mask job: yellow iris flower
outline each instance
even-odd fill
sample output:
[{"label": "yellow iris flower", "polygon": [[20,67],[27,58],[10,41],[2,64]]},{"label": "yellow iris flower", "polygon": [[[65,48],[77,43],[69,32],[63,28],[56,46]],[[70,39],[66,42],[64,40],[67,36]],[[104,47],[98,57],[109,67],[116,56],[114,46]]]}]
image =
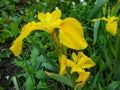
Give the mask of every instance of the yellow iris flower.
[{"label": "yellow iris flower", "polygon": [[112,17],[108,16],[108,18],[104,20],[108,21],[107,22],[106,26],[106,30],[114,36],[117,32],[117,25],[118,27],[117,20],[118,18],[114,16]]},{"label": "yellow iris flower", "polygon": [[68,59],[63,55],[62,54],[59,60],[60,64],[60,75],[64,75],[66,72],[66,67],[71,67],[71,75],[73,72],[77,72],[79,75],[80,76],[76,79],[76,83],[77,81],[78,83],[75,88],[79,86],[82,87],[83,87],[86,81],[89,76],[90,72],[87,72],[83,69],[88,69],[96,65],[95,64],[89,57],[88,57],[81,52],[79,52],[77,56],[75,53],[72,53],[72,56],[73,60]]},{"label": "yellow iris flower", "polygon": [[107,18],[105,17],[100,18],[92,20],[94,21],[98,20],[102,20],[107,21],[106,27],[106,31],[107,31],[113,35],[114,36],[117,32],[117,28],[118,24],[117,23],[118,17],[112,16],[113,17],[108,16]]},{"label": "yellow iris flower", "polygon": [[60,19],[61,15],[61,10],[56,10],[51,13],[49,13],[49,12],[45,14],[46,13],[38,13],[38,20],[39,18],[40,22],[30,22],[23,27],[22,30],[21,34],[17,37],[13,44],[10,48],[10,50],[15,54],[13,55],[17,56],[21,53],[22,49],[22,40],[28,36],[32,31],[37,30],[42,30],[51,34],[52,36],[52,32],[53,32],[55,28],[59,28],[59,38],[61,43],[66,46],[70,48],[78,50],[86,48],[88,44],[87,43],[85,39],[84,38],[82,27],[80,23],[74,18],[72,18],[70,17],[63,20]]}]

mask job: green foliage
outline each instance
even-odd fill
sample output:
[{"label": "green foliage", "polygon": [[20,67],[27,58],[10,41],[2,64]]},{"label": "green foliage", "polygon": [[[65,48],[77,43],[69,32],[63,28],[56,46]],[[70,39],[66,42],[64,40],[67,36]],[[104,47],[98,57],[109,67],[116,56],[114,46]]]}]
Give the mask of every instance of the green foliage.
[{"label": "green foliage", "polygon": [[63,76],[58,75],[60,74],[49,74],[48,72],[49,77],[58,81],[61,83],[62,83],[71,87],[74,87],[74,83],[73,82],[70,78]]},{"label": "green foliage", "polygon": [[110,0],[96,0],[96,4],[93,9],[92,9],[90,14],[89,15],[90,20],[91,19],[96,18],[96,17],[101,10],[104,4],[108,2]]}]

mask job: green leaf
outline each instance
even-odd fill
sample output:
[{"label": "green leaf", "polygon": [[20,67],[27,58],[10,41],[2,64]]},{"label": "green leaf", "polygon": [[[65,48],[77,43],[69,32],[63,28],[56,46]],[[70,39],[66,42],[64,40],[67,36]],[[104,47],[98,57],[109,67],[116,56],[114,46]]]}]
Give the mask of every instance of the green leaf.
[{"label": "green leaf", "polygon": [[120,8],[120,1],[118,0],[118,1],[115,6],[113,6],[112,10],[112,14],[113,16],[117,14],[119,12]]},{"label": "green leaf", "polygon": [[116,50],[116,55],[117,55],[115,63],[115,75],[116,79],[120,81],[120,37],[119,35],[117,39]]},{"label": "green leaf", "polygon": [[120,89],[120,81],[111,81],[113,82],[109,84],[105,89],[106,90],[119,90],[117,88],[119,87]]},{"label": "green leaf", "polygon": [[107,48],[103,48],[103,51],[104,57],[106,61],[106,65],[111,69],[112,69],[111,63],[112,65],[112,59],[109,54],[109,49]]},{"label": "green leaf", "polygon": [[90,18],[88,19],[91,19],[96,18],[96,17],[102,8],[104,4],[108,2],[110,0],[96,0],[97,4],[95,6],[92,10],[88,17]]},{"label": "green leaf", "polygon": [[[49,70],[54,71],[56,71],[56,70],[55,66],[54,66],[48,62],[44,62],[43,61],[42,66]],[[56,65],[56,63],[52,62],[53,63]],[[59,69],[57,69],[58,72]]]},{"label": "green leaf", "polygon": [[25,83],[26,87],[26,90],[35,90],[35,82],[33,78],[29,77],[28,77]]},{"label": "green leaf", "polygon": [[42,63],[46,61],[45,57],[42,55],[40,55],[40,56],[36,58],[35,63],[35,67],[34,68],[35,72],[40,68]]},{"label": "green leaf", "polygon": [[99,70],[95,77],[92,84],[91,85],[91,89],[89,90],[94,90],[95,87],[99,85],[97,85],[98,83],[97,84],[99,77],[100,79],[100,72]]},{"label": "green leaf", "polygon": [[102,71],[106,69],[106,67],[104,62],[101,58],[100,63],[100,70]]},{"label": "green leaf", "polygon": [[99,27],[100,25],[100,20],[97,20],[94,25],[94,42],[93,43],[95,44],[97,39]]},{"label": "green leaf", "polygon": [[41,79],[45,79],[46,77],[46,75],[43,70],[40,70],[36,72],[36,78]]},{"label": "green leaf", "polygon": [[18,0],[12,0],[17,3],[20,1]]},{"label": "green leaf", "polygon": [[31,51],[31,55],[30,53],[31,59],[36,59],[39,54],[39,52],[37,48],[35,46]]},{"label": "green leaf", "polygon": [[46,72],[47,75],[51,78],[60,82],[61,83],[62,83],[71,87],[74,87],[74,85],[73,81],[69,78],[64,76],[60,76],[59,74],[50,73]]},{"label": "green leaf", "polygon": [[48,89],[51,88],[53,87],[53,85],[48,86],[44,81],[39,81],[38,85],[37,86],[37,90],[50,90],[52,89]]},{"label": "green leaf", "polygon": [[16,90],[20,90],[18,85],[17,80],[15,76],[13,76],[12,79],[14,86]]}]

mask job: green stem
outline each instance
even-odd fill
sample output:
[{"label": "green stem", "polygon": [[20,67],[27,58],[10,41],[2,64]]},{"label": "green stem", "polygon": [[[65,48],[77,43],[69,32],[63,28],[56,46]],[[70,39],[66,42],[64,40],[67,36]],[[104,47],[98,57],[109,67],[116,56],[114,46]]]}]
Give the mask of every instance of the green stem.
[{"label": "green stem", "polygon": [[52,32],[52,38],[55,44],[55,47],[57,52],[60,57],[62,53],[62,46],[61,45],[58,37],[57,32],[58,31],[54,30]]},{"label": "green stem", "polygon": [[119,81],[120,81],[120,34],[119,34],[117,39],[116,50],[116,55],[117,55],[115,63],[115,79]]}]

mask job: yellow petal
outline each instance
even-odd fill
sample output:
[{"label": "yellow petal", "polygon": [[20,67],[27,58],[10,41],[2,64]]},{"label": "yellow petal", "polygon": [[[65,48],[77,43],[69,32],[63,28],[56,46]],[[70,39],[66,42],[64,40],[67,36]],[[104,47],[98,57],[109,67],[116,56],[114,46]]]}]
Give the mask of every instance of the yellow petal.
[{"label": "yellow petal", "polygon": [[10,48],[10,49],[16,57],[17,56],[20,54],[22,47],[22,41],[23,40],[19,39],[19,36],[14,42],[14,43]]},{"label": "yellow petal", "polygon": [[38,12],[38,19],[42,22],[44,22],[46,18],[46,14]]},{"label": "yellow petal", "polygon": [[61,55],[59,59],[60,66],[60,70],[59,74],[62,75],[64,75],[66,72],[67,61],[67,57],[66,59],[65,55]]},{"label": "yellow petal", "polygon": [[71,70],[71,74],[74,72],[85,72],[85,70],[80,67],[79,68],[76,64],[75,66],[73,66]]},{"label": "yellow petal", "polygon": [[114,36],[117,32],[117,22],[115,21],[113,22],[108,22],[106,25],[106,31],[107,31],[113,35]]},{"label": "yellow petal", "polygon": [[52,16],[53,20],[55,20],[60,19],[61,15],[61,10],[56,10],[52,12]]},{"label": "yellow petal", "polygon": [[75,86],[75,89],[76,90],[77,87],[80,86],[82,88],[85,84],[90,74],[90,72],[81,72],[83,73],[79,73],[79,76],[76,80],[76,82],[80,82]]},{"label": "yellow petal", "polygon": [[108,19],[106,17],[102,17],[102,18],[93,19],[92,21],[94,22],[98,20],[103,20],[107,21]]},{"label": "yellow petal", "polygon": [[75,63],[76,62],[77,62],[78,59],[76,54],[74,52],[72,53],[72,57]]},{"label": "yellow petal", "polygon": [[107,21],[108,22],[113,22],[118,20],[119,18],[115,16],[109,17],[111,16],[108,16]]},{"label": "yellow petal", "polygon": [[91,68],[91,67],[95,66],[95,64],[91,59],[81,52],[80,53],[79,51],[78,56],[81,56],[77,62],[78,66],[82,68],[83,69],[87,68]]},{"label": "yellow petal", "polygon": [[31,23],[26,24],[22,29],[22,31],[20,35],[20,36],[17,37],[13,44],[10,48],[10,49],[13,53],[16,57],[17,56],[21,53],[22,47],[22,40],[28,36],[33,30],[38,30],[42,29],[41,24],[42,23],[29,22]]},{"label": "yellow petal", "polygon": [[51,13],[47,12],[49,13],[43,14],[45,13],[40,13],[39,11],[38,15],[38,19],[41,21],[43,30],[51,34],[54,29],[59,27],[60,24],[62,20],[60,19],[61,15],[61,11],[60,10],[56,10]]},{"label": "yellow petal", "polygon": [[88,45],[84,37],[82,27],[81,25],[76,19],[72,18],[67,18],[64,20],[63,21],[60,25],[60,35],[59,33],[60,42],[64,45],[70,48],[78,50],[85,49]]},{"label": "yellow petal", "polygon": [[73,67],[77,64],[75,62],[69,59],[67,61],[67,66],[69,67]]},{"label": "yellow petal", "polygon": [[61,10],[56,10],[54,11],[50,14],[49,12],[45,14],[46,13],[42,13],[38,12],[38,19],[42,22],[46,21],[47,17],[51,17],[47,19],[51,19],[50,18],[53,20],[55,20],[60,19],[61,15]]}]

